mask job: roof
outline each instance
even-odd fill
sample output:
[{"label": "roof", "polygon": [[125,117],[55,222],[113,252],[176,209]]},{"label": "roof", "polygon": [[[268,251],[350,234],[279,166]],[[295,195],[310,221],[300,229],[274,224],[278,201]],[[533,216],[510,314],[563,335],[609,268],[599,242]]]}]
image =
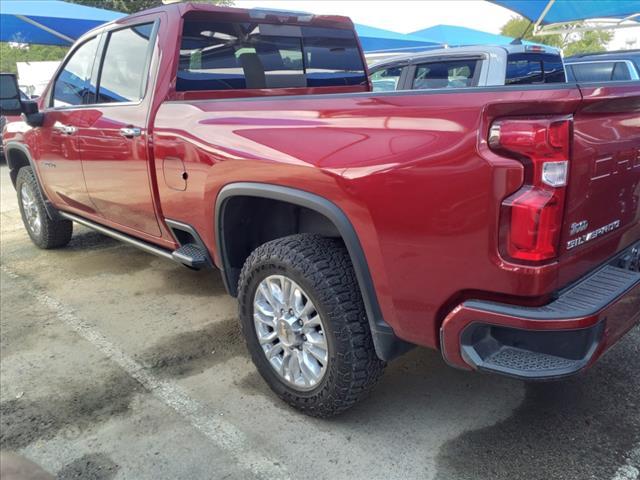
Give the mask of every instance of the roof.
[{"label": "roof", "polygon": [[69,46],[76,39],[87,31],[112,20],[122,17],[123,13],[54,0],[32,0],[28,1],[2,0],[0,12],[0,41],[40,44],[61,45]]},{"label": "roof", "polygon": [[510,37],[459,26],[441,24],[410,33],[415,36],[427,38],[437,42],[451,46],[478,45],[499,45],[508,44],[514,39]]},{"label": "roof", "polygon": [[430,47],[435,48],[442,46],[440,42],[419,36],[410,34],[405,34],[361,24],[356,24],[355,28],[364,51],[368,52],[397,51],[415,50],[417,48],[423,50]]},{"label": "roof", "polygon": [[[491,45],[474,45],[461,47],[435,49],[424,52],[409,54],[397,55],[393,57],[384,59],[371,65],[369,69],[375,69],[380,67],[398,63],[410,63],[434,57],[452,57],[464,55],[486,54],[526,53],[527,46],[523,45],[503,45],[499,46]],[[545,52],[530,52],[533,53],[544,53],[560,55],[559,51],[552,47],[545,47]]]},{"label": "roof", "polygon": [[587,59],[592,57],[596,58],[600,58],[604,56],[617,56],[624,57],[640,55],[640,49],[630,49],[628,50],[620,50],[599,52],[587,53],[578,54],[565,58],[566,61],[574,59]]},{"label": "roof", "polygon": [[621,19],[640,13],[640,0],[619,0],[597,1],[571,0],[488,0],[513,11],[536,23],[542,17],[539,25],[546,25],[592,19],[610,18]]}]

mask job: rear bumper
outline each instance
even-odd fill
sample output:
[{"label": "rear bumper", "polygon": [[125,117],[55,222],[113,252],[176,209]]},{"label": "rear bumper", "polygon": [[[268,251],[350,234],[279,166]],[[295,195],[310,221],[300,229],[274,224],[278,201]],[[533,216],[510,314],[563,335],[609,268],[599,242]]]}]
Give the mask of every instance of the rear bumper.
[{"label": "rear bumper", "polygon": [[558,378],[574,374],[590,365],[640,320],[640,273],[635,254],[640,248],[639,242],[566,289],[558,293],[556,300],[542,307],[525,307],[478,300],[468,300],[456,307],[444,320],[440,333],[443,356],[448,363],[459,368],[481,370],[526,379],[538,380]]}]

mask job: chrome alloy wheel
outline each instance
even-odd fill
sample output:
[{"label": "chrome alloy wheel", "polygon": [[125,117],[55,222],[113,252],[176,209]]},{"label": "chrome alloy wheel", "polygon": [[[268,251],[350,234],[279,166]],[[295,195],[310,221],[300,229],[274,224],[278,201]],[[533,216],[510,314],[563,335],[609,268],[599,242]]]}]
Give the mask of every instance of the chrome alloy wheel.
[{"label": "chrome alloy wheel", "polygon": [[280,275],[271,275],[262,280],[256,290],[253,304],[254,310],[253,315],[256,334],[267,359],[280,378],[297,390],[310,390],[316,387],[325,375],[328,362],[328,348],[322,319],[309,297],[299,285],[288,277]]},{"label": "chrome alloy wheel", "polygon": [[40,234],[42,226],[42,221],[36,199],[35,194],[26,182],[21,185],[21,201],[25,218],[29,228],[32,233],[37,236]]}]

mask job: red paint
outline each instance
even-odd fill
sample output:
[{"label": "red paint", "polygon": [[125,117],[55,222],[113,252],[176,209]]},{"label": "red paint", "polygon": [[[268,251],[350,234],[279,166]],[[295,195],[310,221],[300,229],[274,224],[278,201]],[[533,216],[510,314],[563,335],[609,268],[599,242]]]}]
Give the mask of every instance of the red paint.
[{"label": "red paint", "polygon": [[531,330],[567,330],[591,327],[603,320],[605,324],[603,337],[595,354],[590,360],[591,365],[629,330],[640,321],[640,285],[636,287],[619,299],[594,315],[563,320],[533,320],[507,316],[468,308],[463,305],[456,307],[445,319],[442,325],[442,351],[448,363],[463,369],[471,369],[471,366],[466,363],[459,349],[461,332],[470,324],[475,322]]},{"label": "red paint", "polygon": [[[581,91],[576,87],[549,89],[475,89],[450,92],[377,94],[362,92],[363,86],[321,89],[330,96],[311,89],[176,93],[175,87],[181,15],[192,10],[213,11],[245,19],[248,11],[208,6],[174,5],[119,20],[117,26],[161,18],[148,95],[140,106],[80,107],[78,145],[65,148],[53,141],[50,125],[10,135],[29,146],[47,194],[56,206],[170,249],[177,245],[163,221],[164,217],[190,224],[199,232],[218,265],[220,261],[215,242],[214,208],[219,190],[232,182],[261,182],[301,189],[329,199],[345,213],[354,226],[368,262],[383,315],[399,337],[420,345],[437,348],[439,331],[444,318],[453,331],[446,353],[457,362],[457,332],[474,314],[457,305],[469,298],[486,298],[515,304],[538,305],[548,302],[551,294],[582,276],[640,237],[640,105],[639,86],[615,86]],[[562,116],[573,119],[569,181],[558,256],[546,263],[533,265],[508,260],[499,251],[501,202],[522,187],[525,175],[523,163],[491,151],[487,144],[489,127],[497,118],[513,117]],[[590,243],[567,252],[570,223],[586,220],[593,229],[620,218],[622,227]],[[51,180],[43,164],[54,155],[68,167],[69,179]],[[130,125],[140,126],[145,134],[135,141],[115,137],[114,130]],[[186,189],[175,179],[165,183],[165,175],[180,174],[173,159],[181,159],[187,172]],[[594,179],[595,160],[611,156],[608,176]],[[352,28],[350,21],[337,17],[319,17],[315,22]],[[490,318],[514,326],[534,327],[522,319]],[[607,343],[615,340],[628,325],[620,328],[610,323]],[[536,323],[535,328],[564,328],[565,322]],[[78,151],[85,169],[87,193],[79,176]],[[576,325],[590,324],[595,318],[573,320]],[[49,118],[60,115],[49,110],[44,114]],[[246,100],[234,96],[263,97]]]}]

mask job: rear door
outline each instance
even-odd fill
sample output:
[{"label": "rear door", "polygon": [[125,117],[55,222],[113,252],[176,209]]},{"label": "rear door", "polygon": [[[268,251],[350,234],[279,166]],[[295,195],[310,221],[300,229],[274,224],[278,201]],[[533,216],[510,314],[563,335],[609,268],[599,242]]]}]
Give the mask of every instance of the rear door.
[{"label": "rear door", "polygon": [[147,126],[152,94],[149,78],[150,67],[157,29],[157,21],[143,21],[105,33],[105,45],[100,62],[96,100],[86,111],[85,124],[78,135],[86,183],[90,197],[100,213],[105,219],[144,234],[161,237],[153,199],[149,166]]},{"label": "rear door", "polygon": [[562,238],[561,251],[566,256],[578,256],[590,261],[603,260],[640,238],[640,82],[629,82],[623,85],[605,86],[601,84],[580,85],[583,101],[574,115],[574,135],[565,218],[565,226]]}]

